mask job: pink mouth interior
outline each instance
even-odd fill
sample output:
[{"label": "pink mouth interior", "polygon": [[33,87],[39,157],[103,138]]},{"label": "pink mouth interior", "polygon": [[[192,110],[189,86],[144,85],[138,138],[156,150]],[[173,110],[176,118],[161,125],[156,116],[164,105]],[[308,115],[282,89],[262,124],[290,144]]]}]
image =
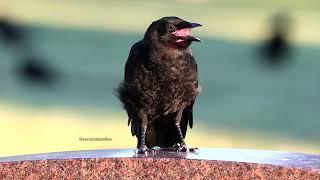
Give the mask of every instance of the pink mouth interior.
[{"label": "pink mouth interior", "polygon": [[[172,33],[176,36],[179,37],[183,37],[190,36],[190,29],[188,28],[184,28],[186,29],[181,29],[174,32]],[[182,42],[185,40],[181,39],[178,39],[177,42]]]}]

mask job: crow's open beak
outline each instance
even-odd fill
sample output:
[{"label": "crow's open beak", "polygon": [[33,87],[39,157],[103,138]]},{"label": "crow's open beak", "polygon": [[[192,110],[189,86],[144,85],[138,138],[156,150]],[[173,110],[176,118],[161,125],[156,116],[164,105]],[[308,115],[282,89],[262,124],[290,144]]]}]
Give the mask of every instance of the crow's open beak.
[{"label": "crow's open beak", "polygon": [[[190,26],[190,30],[192,28],[194,28],[202,26],[201,24],[197,23],[196,23],[189,22]],[[190,37],[190,40],[199,42],[203,42],[198,38],[190,35],[189,39]]]},{"label": "crow's open beak", "polygon": [[172,33],[175,35],[175,36],[179,38],[178,42],[185,41],[191,41],[189,42],[193,41],[202,42],[199,38],[195,37],[190,34],[190,29],[197,27],[203,26],[201,24],[197,23],[188,22],[184,22],[183,28],[178,30]]}]

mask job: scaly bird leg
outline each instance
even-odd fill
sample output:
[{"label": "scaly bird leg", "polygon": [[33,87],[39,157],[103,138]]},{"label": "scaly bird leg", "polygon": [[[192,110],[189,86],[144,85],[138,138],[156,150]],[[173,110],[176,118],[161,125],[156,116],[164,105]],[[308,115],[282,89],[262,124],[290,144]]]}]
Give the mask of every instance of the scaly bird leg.
[{"label": "scaly bird leg", "polygon": [[176,121],[176,128],[178,133],[179,139],[179,143],[175,144],[174,147],[174,149],[175,147],[177,152],[189,152],[198,153],[198,148],[192,148],[188,149],[188,148],[184,140],[184,139],[180,125],[180,123],[182,116],[183,111],[181,111],[177,114]]},{"label": "scaly bird leg", "polygon": [[141,117],[142,121],[141,126],[140,141],[140,145],[136,151],[134,152],[137,154],[144,154],[146,155],[151,152],[151,153],[155,153],[155,150],[153,149],[148,149],[146,145],[145,144],[145,138],[147,127],[147,119],[146,115],[141,113]]},{"label": "scaly bird leg", "polygon": [[175,144],[174,147],[175,149],[176,147],[176,151],[179,152],[189,152],[196,153],[196,155],[199,151],[199,149],[197,148],[188,148],[184,140],[181,129],[179,124],[177,125],[176,125],[178,133],[180,139],[180,143]]},{"label": "scaly bird leg", "polygon": [[188,148],[184,140],[184,139],[180,126],[180,124],[176,124],[177,132],[178,132],[179,140],[180,141],[177,145],[176,143],[176,148],[177,152],[188,152]]},{"label": "scaly bird leg", "polygon": [[185,143],[183,135],[181,130],[180,123],[182,117],[183,109],[179,111],[176,117],[176,128],[178,133],[179,139],[179,143],[178,143],[175,145],[177,153],[178,152],[188,152],[188,149],[186,143]]}]

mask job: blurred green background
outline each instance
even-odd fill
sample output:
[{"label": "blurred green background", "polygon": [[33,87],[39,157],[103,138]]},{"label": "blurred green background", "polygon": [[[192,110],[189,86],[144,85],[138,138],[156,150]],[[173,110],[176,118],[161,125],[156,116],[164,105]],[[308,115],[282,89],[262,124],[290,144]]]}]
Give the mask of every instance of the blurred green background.
[{"label": "blurred green background", "polygon": [[[197,100],[194,110],[194,128],[188,130],[186,143],[191,147],[219,147],[242,148],[320,153],[320,110],[320,70],[320,2],[316,0],[259,1],[255,0],[202,0],[152,1],[140,0],[136,1],[122,0],[117,1],[95,0],[8,0],[0,3],[0,17],[8,19],[30,34],[27,51],[39,56],[43,63],[58,72],[58,82],[50,85],[27,83],[17,75],[17,68],[24,61],[20,60],[25,54],[0,39],[0,156],[72,150],[115,148],[131,148],[136,146],[136,138],[131,136],[130,129],[127,125],[127,116],[120,103],[114,95],[113,90],[123,78],[124,65],[132,44],[141,39],[151,22],[165,16],[178,16],[184,19],[200,23],[204,26],[192,31],[205,42],[192,44],[192,49],[198,64],[202,93]],[[257,49],[270,35],[270,18],[280,12],[286,12],[292,19],[291,33],[288,42],[292,47],[292,55],[289,63],[278,68],[271,68],[262,63]],[[98,138],[109,137],[112,141],[80,141],[79,137]]]}]

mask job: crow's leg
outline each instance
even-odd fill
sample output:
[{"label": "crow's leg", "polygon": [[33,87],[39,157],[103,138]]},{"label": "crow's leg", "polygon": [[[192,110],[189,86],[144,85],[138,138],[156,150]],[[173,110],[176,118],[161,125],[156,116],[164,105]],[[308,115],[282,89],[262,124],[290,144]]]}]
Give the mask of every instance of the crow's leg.
[{"label": "crow's leg", "polygon": [[177,152],[188,152],[188,148],[184,140],[184,138],[181,130],[180,123],[182,117],[183,109],[179,111],[176,117],[176,127],[179,139],[179,142],[173,147],[175,147]]},{"label": "crow's leg", "polygon": [[184,140],[181,129],[179,124],[177,125],[176,126],[180,140],[180,143],[176,143],[174,146],[174,148],[175,148],[177,152],[187,152],[196,153],[196,155],[199,151],[199,149],[197,148],[188,148]]},{"label": "crow's leg", "polygon": [[184,138],[182,134],[181,127],[180,129],[180,124],[177,124],[176,126],[179,138],[179,140],[180,142],[176,144],[175,144],[174,148],[175,147],[177,152],[188,152],[188,148],[184,140]]},{"label": "crow's leg", "polygon": [[187,152],[198,153],[199,151],[199,149],[197,148],[191,148],[189,149],[186,144],[184,140],[184,139],[180,125],[180,123],[182,116],[183,110],[182,110],[177,114],[176,121],[176,127],[179,139],[179,142],[174,145],[175,150],[178,152]]},{"label": "crow's leg", "polygon": [[142,113],[140,113],[141,121],[142,121],[141,124],[140,142],[140,146],[138,148],[135,152],[137,154],[147,154],[151,152],[152,153],[156,152],[155,151],[154,149],[148,149],[146,145],[145,144],[145,137],[147,129],[147,125],[148,123],[146,114]]}]

